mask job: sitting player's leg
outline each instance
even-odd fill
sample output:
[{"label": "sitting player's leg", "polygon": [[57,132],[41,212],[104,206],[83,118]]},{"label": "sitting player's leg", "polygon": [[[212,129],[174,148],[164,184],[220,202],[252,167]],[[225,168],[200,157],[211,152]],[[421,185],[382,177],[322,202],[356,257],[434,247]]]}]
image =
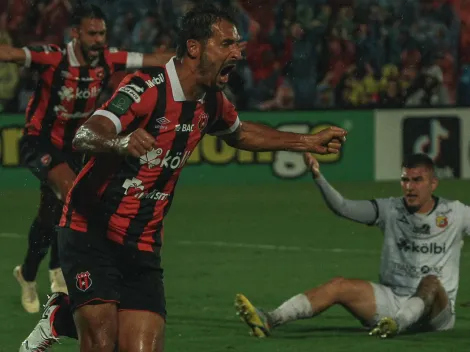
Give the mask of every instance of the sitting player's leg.
[{"label": "sitting player's leg", "polygon": [[121,271],[124,277],[120,283],[121,299],[119,313],[119,350],[130,352],[163,352],[166,312],[166,306],[163,282],[163,271],[160,266],[160,258],[153,253],[147,252],[140,252],[132,248],[122,248],[122,261]]},{"label": "sitting player's leg", "polygon": [[404,331],[416,324],[434,330],[447,330],[453,327],[454,318],[453,308],[447,294],[440,281],[435,275],[429,275],[422,278],[415,294],[411,297],[402,303],[396,315],[388,317],[383,317],[371,333],[384,337],[392,336]]},{"label": "sitting player's leg", "polygon": [[[14,268],[14,275],[22,288],[22,304],[26,311],[34,313],[39,311],[39,300],[36,291],[36,286],[35,281],[39,266],[47,253],[51,242],[51,237],[56,235],[55,227],[59,221],[62,208],[61,203],[47,186],[41,185],[41,196],[38,214],[30,228],[28,236],[28,246],[26,255],[23,264]],[[51,258],[57,257],[56,253],[51,253]]]},{"label": "sitting player's leg", "polygon": [[242,295],[237,295],[235,302],[236,308],[242,320],[249,325],[254,335],[260,337],[268,336],[273,328],[295,320],[311,318],[321,313],[336,304],[341,305],[346,309],[355,317],[363,323],[372,321],[376,313],[376,307],[373,287],[369,282],[361,280],[347,279],[341,278],[335,278],[324,284],[303,293],[297,295],[286,301],[275,310],[265,313],[255,307]]}]

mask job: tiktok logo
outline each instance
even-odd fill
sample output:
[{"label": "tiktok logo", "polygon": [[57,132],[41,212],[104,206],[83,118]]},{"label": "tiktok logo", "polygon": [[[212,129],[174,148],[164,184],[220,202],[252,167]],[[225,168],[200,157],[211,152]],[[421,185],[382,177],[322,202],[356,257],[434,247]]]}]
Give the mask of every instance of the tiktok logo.
[{"label": "tiktok logo", "polygon": [[413,149],[413,153],[426,153],[431,159],[436,160],[440,156],[441,152],[441,147],[442,141],[449,139],[450,134],[448,130],[444,128],[439,120],[434,119],[430,121],[430,130],[429,134],[422,135],[416,139]]},{"label": "tiktok logo", "polygon": [[440,115],[427,117],[419,116],[411,116],[407,117],[403,120],[402,137],[403,157],[412,154],[422,153],[427,155],[436,163],[436,175],[440,178],[456,178],[460,177],[461,171],[461,153],[462,148],[461,143],[461,118],[455,115],[445,116]]}]

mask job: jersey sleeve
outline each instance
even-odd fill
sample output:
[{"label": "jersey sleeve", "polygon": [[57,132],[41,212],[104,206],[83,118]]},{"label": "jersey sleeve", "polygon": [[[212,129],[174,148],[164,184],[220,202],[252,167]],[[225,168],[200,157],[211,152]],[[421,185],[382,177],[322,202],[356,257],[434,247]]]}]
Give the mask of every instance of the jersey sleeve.
[{"label": "jersey sleeve", "polygon": [[123,71],[129,69],[138,69],[143,67],[143,54],[141,53],[124,51],[120,51],[110,47],[108,55],[109,61],[112,67],[114,72],[119,71]]},{"label": "jersey sleeve", "polygon": [[110,99],[104,103],[102,107],[96,111],[93,115],[100,115],[109,118],[114,124],[116,128],[117,134],[124,133],[129,133],[136,128],[141,127],[142,124],[151,113],[157,100],[158,92],[155,87],[149,88],[145,81],[152,78],[138,71],[125,77],[120,84]]},{"label": "jersey sleeve", "polygon": [[220,113],[215,122],[209,129],[208,134],[216,136],[220,136],[232,133],[240,126],[240,122],[237,111],[232,103],[228,100],[224,94],[221,94],[220,106],[219,111]]},{"label": "jersey sleeve", "polygon": [[392,199],[390,198],[379,198],[371,200],[371,202],[374,206],[376,211],[376,220],[371,224],[377,226],[382,229],[385,227],[385,226],[389,213],[392,208],[392,203],[391,205]]},{"label": "jersey sleeve", "polygon": [[39,69],[46,66],[57,66],[62,59],[63,53],[59,46],[53,45],[44,45],[42,46],[26,46],[22,48],[26,55],[24,66],[28,68],[35,69]]},{"label": "jersey sleeve", "polygon": [[470,236],[470,206],[461,203],[461,211],[460,218],[462,219],[463,223],[463,235],[466,236]]}]

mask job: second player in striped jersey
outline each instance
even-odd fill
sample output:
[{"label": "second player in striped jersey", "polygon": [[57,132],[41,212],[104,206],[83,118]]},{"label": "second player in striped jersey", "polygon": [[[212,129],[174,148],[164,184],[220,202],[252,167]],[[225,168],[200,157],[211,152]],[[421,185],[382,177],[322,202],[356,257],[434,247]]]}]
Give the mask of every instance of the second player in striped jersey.
[{"label": "second player in striped jersey", "polygon": [[27,108],[24,135],[20,143],[21,160],[41,182],[41,198],[37,216],[33,222],[29,235],[29,246],[23,264],[14,268],[14,274],[22,289],[22,304],[26,311],[33,313],[39,311],[39,301],[36,291],[35,280],[39,265],[51,245],[51,254],[49,266],[52,292],[67,291],[60,269],[57,251],[55,228],[60,218],[63,202],[76,176],[83,166],[83,154],[73,149],[72,142],[77,130],[95,110],[100,93],[107,85],[112,74],[119,71],[163,64],[169,57],[122,51],[106,47],[106,25],[105,16],[98,7],[90,5],[76,7],[73,15],[72,32],[73,40],[64,46],[48,45],[15,48],[8,46],[0,46],[0,61],[15,62],[39,73],[39,82]]}]

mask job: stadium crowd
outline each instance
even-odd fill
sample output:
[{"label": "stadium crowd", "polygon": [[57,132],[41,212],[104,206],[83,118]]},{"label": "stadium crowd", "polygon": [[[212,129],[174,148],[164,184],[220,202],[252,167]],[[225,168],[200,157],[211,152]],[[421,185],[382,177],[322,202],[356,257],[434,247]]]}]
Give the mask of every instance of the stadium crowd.
[{"label": "stadium crowd", "polygon": [[[213,0],[221,6],[233,6],[238,9],[239,28],[242,40],[246,42],[245,59],[232,76],[227,94],[241,109],[268,110],[329,108],[470,105],[470,0]],[[89,0],[104,9],[108,17],[109,46],[146,53],[172,50],[174,46],[175,27],[179,16],[192,6],[197,6],[199,0]],[[0,2],[0,44],[26,45],[61,44],[70,41],[69,17],[75,0],[8,0]],[[0,64],[0,111],[17,112],[24,111],[35,86],[35,76],[13,64]],[[107,91],[108,95],[125,74],[113,76]]]}]

